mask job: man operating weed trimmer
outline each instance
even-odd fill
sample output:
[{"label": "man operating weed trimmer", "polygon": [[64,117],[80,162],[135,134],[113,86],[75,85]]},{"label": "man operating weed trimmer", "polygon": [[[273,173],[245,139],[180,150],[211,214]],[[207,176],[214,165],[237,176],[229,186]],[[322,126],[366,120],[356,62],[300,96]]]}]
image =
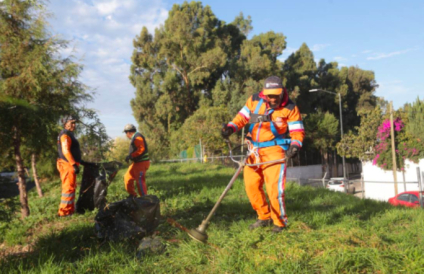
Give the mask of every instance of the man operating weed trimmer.
[{"label": "man operating weed trimmer", "polygon": [[[230,158],[239,165],[239,166],[229,183],[208,215],[196,229],[185,230],[192,239],[205,244],[208,238],[206,230],[213,215],[242,170],[244,170],[245,189],[253,208],[258,213],[258,220],[248,227],[252,230],[261,227],[274,225],[272,231],[278,234],[288,226],[284,200],[285,193],[286,167],[285,162],[296,155],[301,147],[304,136],[304,129],[299,110],[293,102],[288,99],[288,94],[279,77],[271,76],[265,80],[264,89],[260,92],[251,96],[232,122],[224,125],[221,131],[221,135],[226,141],[230,149]],[[232,158],[231,147],[228,137],[249,123],[250,125],[247,141],[248,147],[248,156],[240,161],[236,161]],[[270,204],[266,200],[263,188],[265,182]]]},{"label": "man operating weed trimmer", "polygon": [[[286,170],[285,160],[295,156],[302,145],[304,134],[304,129],[300,113],[297,107],[288,97],[287,90],[283,87],[281,79],[275,76],[271,76],[265,80],[263,91],[251,96],[243,107],[232,121],[223,127],[221,133],[222,137],[227,138],[250,122],[248,138],[249,151],[253,151],[249,157],[243,171],[246,192],[253,208],[257,213],[258,217],[257,221],[249,226],[251,230],[261,227],[273,225],[272,232],[278,233],[284,230],[288,223],[285,208],[285,192]],[[267,203],[263,188],[264,182],[270,203]]]}]

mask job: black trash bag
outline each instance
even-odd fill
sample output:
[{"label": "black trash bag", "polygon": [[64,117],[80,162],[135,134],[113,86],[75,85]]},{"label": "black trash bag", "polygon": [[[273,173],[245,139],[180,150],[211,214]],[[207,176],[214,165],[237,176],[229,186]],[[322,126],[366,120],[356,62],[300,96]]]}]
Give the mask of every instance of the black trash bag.
[{"label": "black trash bag", "polygon": [[108,186],[105,176],[97,176],[95,180],[93,197],[94,207],[97,208],[103,208],[106,204],[106,198]]},{"label": "black trash bag", "polygon": [[106,201],[107,189],[110,184],[116,175],[118,171],[123,164],[119,162],[113,161],[114,162],[98,163],[94,163],[86,162],[84,165],[82,180],[78,199],[76,203],[76,212],[82,214],[87,210],[91,211],[95,208],[100,208],[106,206]]},{"label": "black trash bag", "polygon": [[155,195],[144,195],[146,196],[135,198],[131,197],[114,203],[109,204],[99,210],[99,211],[95,218],[95,228],[97,233],[97,237],[102,240],[117,241],[121,241],[127,239],[141,239],[146,236],[152,234],[155,228],[158,226],[160,217],[160,201]]}]

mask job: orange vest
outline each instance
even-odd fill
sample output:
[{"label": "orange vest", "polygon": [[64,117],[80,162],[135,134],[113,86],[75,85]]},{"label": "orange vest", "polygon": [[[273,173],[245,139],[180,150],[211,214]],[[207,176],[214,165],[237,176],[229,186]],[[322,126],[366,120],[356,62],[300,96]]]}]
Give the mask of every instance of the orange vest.
[{"label": "orange vest", "polygon": [[280,159],[284,158],[284,150],[288,150],[288,144],[271,144],[280,139],[290,139],[289,143],[301,147],[305,134],[300,112],[296,105],[289,99],[287,93],[284,94],[281,104],[277,109],[271,109],[266,101],[266,96],[261,92],[251,96],[247,101],[245,105],[228,125],[232,127],[236,132],[248,123],[252,114],[261,114],[270,116],[270,121],[255,123],[250,126],[248,135],[251,139],[253,144],[259,148],[258,151],[259,155],[263,157],[262,161],[268,161]]}]

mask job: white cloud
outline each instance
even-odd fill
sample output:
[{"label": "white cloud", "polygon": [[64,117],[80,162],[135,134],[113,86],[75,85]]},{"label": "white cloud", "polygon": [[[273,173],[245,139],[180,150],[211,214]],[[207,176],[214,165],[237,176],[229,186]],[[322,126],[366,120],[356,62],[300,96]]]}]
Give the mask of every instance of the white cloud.
[{"label": "white cloud", "polygon": [[[81,76],[83,83],[96,90],[95,102],[87,106],[98,110],[100,118],[105,125],[110,136],[115,137],[121,134],[121,124],[135,123],[129,101],[134,98],[135,88],[129,83],[130,66],[129,62],[133,49],[133,40],[140,32],[142,27],[146,26],[151,33],[166,20],[168,13],[162,0],[127,0],[123,1],[115,0],[70,0],[66,1],[52,1],[48,4],[48,8],[55,16],[50,22],[54,33],[59,33],[62,38],[72,41],[69,49],[60,50],[63,56],[68,56],[72,53],[78,58],[83,58],[80,62],[85,66]],[[111,120],[111,116],[121,117]],[[74,45],[77,52],[71,51]]]},{"label": "white cloud", "polygon": [[361,52],[361,53],[365,54],[370,53],[373,51],[371,50],[365,50]]},{"label": "white cloud", "polygon": [[[106,15],[114,13],[119,7],[120,5],[120,1],[114,0],[110,1],[95,1],[94,6],[98,11],[101,15]],[[123,2],[125,2],[124,0]]]},{"label": "white cloud", "polygon": [[374,54],[373,56],[367,57],[367,60],[377,60],[392,57],[398,55],[405,54],[411,51],[417,50],[417,48],[410,48],[408,49],[403,50],[387,53],[382,53]]},{"label": "white cloud", "polygon": [[320,51],[330,46],[330,44],[316,44],[312,46],[311,51],[315,52]]}]

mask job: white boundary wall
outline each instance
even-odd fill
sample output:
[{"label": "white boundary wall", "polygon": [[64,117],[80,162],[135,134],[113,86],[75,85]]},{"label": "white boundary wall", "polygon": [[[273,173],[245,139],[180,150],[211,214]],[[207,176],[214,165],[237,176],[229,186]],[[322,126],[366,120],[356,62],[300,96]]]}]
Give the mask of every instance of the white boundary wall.
[{"label": "white boundary wall", "polygon": [[[363,172],[364,180],[365,197],[367,198],[384,201],[388,201],[388,199],[395,196],[393,172],[392,170],[384,170],[372,164],[372,162],[363,162],[362,168]],[[405,161],[405,170],[404,175],[399,171],[397,172],[398,194],[405,191],[419,191],[417,173],[416,168],[419,167],[422,173],[424,170],[424,159],[420,159],[418,164],[408,160]]]}]

